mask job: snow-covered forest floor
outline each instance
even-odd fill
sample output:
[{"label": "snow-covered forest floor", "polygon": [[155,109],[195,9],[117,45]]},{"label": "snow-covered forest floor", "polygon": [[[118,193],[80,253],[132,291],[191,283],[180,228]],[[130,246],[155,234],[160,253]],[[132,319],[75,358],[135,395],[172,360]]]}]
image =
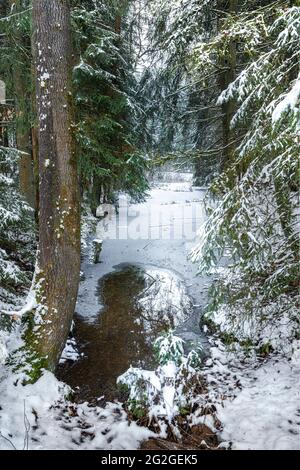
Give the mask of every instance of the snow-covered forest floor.
[{"label": "snow-covered forest floor", "polygon": [[[204,424],[216,433],[221,448],[240,449],[300,449],[300,341],[295,340],[289,350],[289,354],[273,354],[259,357],[235,344],[225,345],[217,334],[212,334],[207,326],[202,323],[197,333],[195,322],[187,322],[188,328],[179,325],[178,333],[184,340],[192,337],[204,342],[208,355],[196,373],[203,384],[203,393],[193,396],[193,410],[185,418],[190,428]],[[33,385],[22,386],[22,376],[12,372],[10,365],[4,363],[8,354],[22,344],[19,327],[17,322],[12,332],[1,332],[0,367],[0,449],[137,449],[142,442],[155,437],[170,438],[166,427],[161,427],[159,435],[153,432],[153,426],[149,429],[133,421],[132,414],[128,415],[121,403],[99,402],[99,407],[92,403],[75,403],[69,386],[59,380],[51,373],[45,371],[42,377]],[[99,303],[95,294],[98,278],[113,270],[114,264],[141,262],[177,271],[185,282],[195,306],[194,315],[198,316],[207,299],[207,288],[214,276],[194,278],[196,268],[185,259],[195,242],[191,234],[186,240],[167,240],[168,251],[161,240],[146,241],[142,240],[104,240],[102,258],[103,264],[94,265],[86,259],[83,263],[85,278],[81,284],[77,310],[84,320],[92,322],[99,312]],[[172,212],[172,221],[184,206],[201,205],[201,191],[191,192],[190,181],[182,183],[163,183],[153,189],[151,202],[157,211],[160,207],[164,214]],[[145,224],[147,205],[135,206],[141,218],[140,223]],[[83,242],[89,251],[90,235],[86,229]],[[197,217],[194,221],[198,229],[203,222],[203,212]],[[207,444],[195,439],[194,448],[205,448]],[[97,237],[103,237],[104,229],[101,223],[97,230]]]},{"label": "snow-covered forest floor", "polygon": [[[223,346],[219,343],[211,349],[212,356],[203,372],[208,381],[208,393],[201,398],[201,402],[216,406],[216,412],[212,415],[201,416],[201,406],[191,418],[193,424],[204,423],[217,432],[222,446],[237,449],[299,449],[300,408],[299,410],[300,392],[299,388],[300,374],[299,352],[295,353],[291,361],[276,356],[254,364],[240,364],[236,358],[233,364],[228,357]],[[8,374],[2,365],[1,370],[1,434],[0,449],[7,449],[102,449],[137,449],[141,441],[154,436],[152,432],[129,421],[121,405],[109,402],[105,408],[73,403],[65,398],[68,393],[68,388],[47,371],[35,385],[22,386],[21,377],[17,385],[17,376]],[[215,416],[221,421],[215,430]]]},{"label": "snow-covered forest floor", "polygon": [[[244,363],[242,358],[228,354],[220,340],[210,340],[214,345],[211,349],[211,357],[207,361],[201,374],[207,379],[207,394],[199,397],[200,405],[194,414],[188,417],[193,425],[204,423],[217,433],[222,447],[236,449],[299,449],[300,413],[299,403],[300,399],[300,353],[296,349],[290,361],[277,355],[265,360]],[[36,384],[23,386],[16,375],[11,375],[6,367],[1,366],[1,382],[0,386],[1,406],[0,422],[1,432],[0,449],[137,449],[142,441],[154,436],[153,432],[130,421],[119,403],[107,403],[105,408],[74,403],[66,398],[69,392],[68,386],[57,380],[51,372],[45,372],[43,376]],[[16,340],[15,336],[9,340],[8,347]],[[217,410],[209,414],[212,404]],[[202,414],[206,408],[208,415]]]},{"label": "snow-covered forest floor", "polygon": [[290,359],[280,355],[275,355],[265,358],[247,358],[241,350],[239,354],[229,352],[219,339],[215,342],[212,338],[213,347],[211,349],[211,357],[207,362],[204,373],[208,381],[208,388],[212,403],[216,404],[216,414],[220,422],[220,438],[223,445],[228,445],[231,449],[272,450],[294,450],[299,449],[300,437],[300,354],[299,343],[294,345],[294,350]]}]

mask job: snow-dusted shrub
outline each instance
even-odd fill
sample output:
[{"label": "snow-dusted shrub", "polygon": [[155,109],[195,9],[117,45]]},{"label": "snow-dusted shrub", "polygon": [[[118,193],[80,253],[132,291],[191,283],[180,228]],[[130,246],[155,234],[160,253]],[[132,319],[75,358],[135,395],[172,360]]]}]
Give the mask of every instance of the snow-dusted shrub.
[{"label": "snow-dusted shrub", "polygon": [[159,365],[155,371],[149,371],[131,367],[127,372],[118,378],[118,383],[127,387],[129,391],[128,407],[138,419],[139,418],[148,416],[150,422],[153,420],[157,421],[162,426],[165,419],[170,425],[176,416],[181,414],[182,410],[187,410],[191,406],[193,398],[200,389],[201,385],[199,373],[196,368],[201,362],[199,351],[191,351],[187,357],[185,357],[183,347],[183,340],[173,335],[172,331],[154,341]]},{"label": "snow-dusted shrub", "polygon": [[[239,18],[236,22],[246,22],[251,20],[252,34],[255,39],[252,44],[251,59],[239,75],[220,96],[219,105],[230,100],[236,102],[236,111],[231,123],[241,138],[227,170],[212,184],[211,191],[216,197],[217,205],[210,209],[210,216],[202,232],[201,239],[193,254],[193,259],[200,264],[200,271],[210,269],[215,266],[229,247],[232,261],[225,275],[214,285],[210,309],[220,325],[227,325],[227,332],[232,331],[236,336],[253,340],[259,349],[269,342],[272,347],[279,350],[288,338],[294,338],[299,330],[299,291],[298,287],[299,261],[299,199],[298,195],[299,171],[300,91],[299,61],[300,39],[300,7],[273,9],[272,14],[278,18],[273,23],[262,28],[263,19],[260,20],[255,32],[253,18]],[[234,24],[226,30],[226,36],[235,41],[238,25]]]},{"label": "snow-dusted shrub", "polygon": [[18,188],[18,152],[13,149],[0,147],[0,301],[6,301],[9,294],[16,290],[29,285],[31,275],[30,270],[33,261],[34,251],[33,211],[21,197]]},{"label": "snow-dusted shrub", "polygon": [[183,340],[180,338],[173,335],[171,330],[164,335],[156,339],[154,343],[154,348],[160,365],[165,365],[172,361],[176,366],[180,366],[182,362],[184,355]]}]

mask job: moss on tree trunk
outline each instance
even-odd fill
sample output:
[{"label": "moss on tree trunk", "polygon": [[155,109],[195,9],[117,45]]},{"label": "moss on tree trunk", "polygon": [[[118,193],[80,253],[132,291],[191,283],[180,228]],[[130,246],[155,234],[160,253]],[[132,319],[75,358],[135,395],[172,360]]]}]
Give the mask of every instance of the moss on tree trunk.
[{"label": "moss on tree trunk", "polygon": [[41,0],[33,0],[33,53],[35,61],[36,76],[39,156],[39,248],[37,286],[37,306],[27,327],[25,337],[28,358],[37,376],[41,368],[55,369],[69,334],[78,292],[80,268],[80,202],[77,163],[74,146],[71,77],[71,67],[72,59],[69,0],[52,0],[48,2]]}]

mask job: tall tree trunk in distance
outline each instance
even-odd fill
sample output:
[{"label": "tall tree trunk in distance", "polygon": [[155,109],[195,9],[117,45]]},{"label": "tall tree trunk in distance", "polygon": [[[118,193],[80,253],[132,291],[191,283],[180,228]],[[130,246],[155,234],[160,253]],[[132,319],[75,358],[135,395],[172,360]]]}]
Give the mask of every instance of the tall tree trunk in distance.
[{"label": "tall tree trunk in distance", "polygon": [[[15,98],[16,116],[16,137],[17,147],[20,152],[19,165],[19,179],[20,191],[22,195],[31,207],[35,207],[35,196],[33,170],[33,165],[30,145],[31,133],[30,125],[28,117],[28,112],[31,100],[29,89],[29,84],[30,76],[24,70],[25,65],[22,61],[22,55],[20,52],[20,47],[26,47],[26,44],[23,44],[24,39],[20,33],[16,30],[15,37],[19,47],[16,52],[16,59],[13,68],[13,77]],[[21,12],[23,9],[21,0],[10,0],[10,5],[13,13]]]},{"label": "tall tree trunk in distance", "polygon": [[[109,195],[112,189],[108,187],[108,191],[102,191],[103,187],[103,180],[95,175],[94,176],[91,182],[90,201],[90,207],[93,215],[96,216],[97,209],[100,203],[110,202],[109,199]],[[116,10],[116,14],[114,24],[114,31],[116,34],[116,46],[120,47],[121,42],[122,24],[122,10],[127,1],[121,0],[120,1]],[[118,76],[118,62],[116,61],[112,68],[113,75]],[[108,95],[113,99],[117,92],[112,86],[108,91]],[[120,120],[125,119],[125,117],[120,114],[119,117]]]},{"label": "tall tree trunk in distance", "polygon": [[43,361],[43,366],[54,371],[70,331],[78,291],[80,268],[80,195],[73,132],[73,124],[71,82],[71,71],[72,53],[70,23],[70,6],[68,0],[33,0],[33,49],[36,69],[39,158],[39,252],[37,282],[37,299],[39,304],[36,314],[39,319],[32,335],[32,348]]},{"label": "tall tree trunk in distance", "polygon": [[30,144],[30,126],[25,122],[24,115],[25,111],[22,103],[26,88],[24,88],[25,83],[22,79],[22,73],[20,67],[15,66],[14,81],[16,97],[16,139],[17,147],[20,152],[19,165],[19,180],[20,192],[30,206],[34,208],[35,206],[35,195],[33,171],[33,165]]},{"label": "tall tree trunk in distance", "polygon": [[[232,143],[233,138],[230,123],[234,113],[235,107],[234,101],[230,100],[222,105],[222,110],[223,118],[222,116],[223,139],[223,155],[222,168],[223,170],[228,167],[234,147]],[[227,89],[228,85],[236,78],[236,65],[237,59],[236,42],[231,41],[229,45],[228,52],[222,61],[221,65],[224,70],[220,78],[220,87],[222,91]],[[236,14],[238,7],[238,0],[228,0],[228,1],[220,0],[220,10],[226,11],[230,14]]]}]

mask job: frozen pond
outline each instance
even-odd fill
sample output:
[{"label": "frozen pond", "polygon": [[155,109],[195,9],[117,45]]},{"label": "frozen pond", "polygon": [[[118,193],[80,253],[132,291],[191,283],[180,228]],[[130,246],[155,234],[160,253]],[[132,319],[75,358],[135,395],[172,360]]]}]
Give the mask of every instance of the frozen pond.
[{"label": "frozen pond", "polygon": [[126,198],[121,198],[119,213],[112,212],[98,224],[96,237],[104,242],[99,264],[92,264],[87,253],[84,258],[82,268],[86,278],[81,283],[77,306],[75,336],[84,357],[75,363],[70,363],[60,368],[59,375],[74,388],[79,387],[79,398],[90,399],[104,395],[108,399],[117,398],[115,379],[132,365],[150,369],[154,364],[152,345],[154,339],[167,329],[172,328],[185,340],[186,348],[190,349],[205,341],[199,326],[202,311],[207,299],[207,291],[210,284],[209,278],[196,276],[198,268],[188,260],[188,255],[194,246],[197,231],[204,221],[204,210],[203,201],[205,190],[193,188],[188,181],[181,182],[161,183],[154,187],[145,203],[130,205]]}]

